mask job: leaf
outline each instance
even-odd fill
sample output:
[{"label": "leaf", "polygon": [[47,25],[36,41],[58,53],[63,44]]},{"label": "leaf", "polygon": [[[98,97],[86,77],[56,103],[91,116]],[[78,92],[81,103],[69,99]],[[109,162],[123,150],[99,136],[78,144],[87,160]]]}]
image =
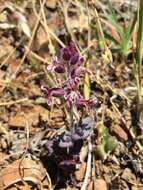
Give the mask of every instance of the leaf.
[{"label": "leaf", "polygon": [[[40,156],[43,161],[46,160],[46,165],[48,161],[49,162],[51,167],[52,162],[54,162],[54,168],[58,170],[57,175],[57,179],[60,175],[60,180],[63,176],[66,182],[66,178],[69,178],[73,172],[75,172],[77,162],[78,164],[79,162],[79,155],[84,142],[91,134],[92,131],[95,123],[92,117],[81,118],[80,122],[73,126],[72,130],[66,130],[65,133],[60,134],[60,135],[55,137],[50,140],[48,140],[42,148]],[[61,168],[63,172],[61,172]]]},{"label": "leaf", "polygon": [[0,23],[0,29],[11,29],[15,28],[15,25],[7,23]]},{"label": "leaf", "polygon": [[103,148],[105,148],[105,152],[112,152],[114,149],[115,151],[115,149],[117,146],[117,140],[113,137],[108,137],[107,141],[106,139],[105,147]]},{"label": "leaf", "polygon": [[25,18],[26,17],[19,12],[17,10],[15,13],[17,17],[19,25],[24,33],[27,37],[31,38],[31,31],[28,25],[27,19]]},{"label": "leaf", "polygon": [[120,45],[120,43],[112,36],[106,32],[104,30],[104,34],[107,39],[111,41],[117,45]]},{"label": "leaf", "polygon": [[[89,100],[90,94],[90,81],[89,74],[87,73],[85,73],[84,81],[83,88],[84,96],[86,100]],[[89,67],[89,62],[87,62],[85,67],[86,67],[87,70]]]},{"label": "leaf", "polygon": [[105,151],[104,146],[103,144],[98,144],[100,145],[96,145],[95,148],[95,153],[101,160],[105,160],[107,157],[107,155]]},{"label": "leaf", "polygon": [[116,29],[116,30],[120,36],[121,36],[123,32],[121,27],[118,22],[114,11],[110,0],[107,0],[109,11],[110,13],[107,17],[109,21],[110,19],[110,21],[114,26]]}]

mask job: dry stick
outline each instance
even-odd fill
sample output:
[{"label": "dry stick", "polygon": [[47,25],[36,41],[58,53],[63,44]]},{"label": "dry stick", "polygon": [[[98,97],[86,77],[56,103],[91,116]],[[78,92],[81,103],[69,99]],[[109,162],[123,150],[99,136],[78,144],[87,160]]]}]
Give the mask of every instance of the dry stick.
[{"label": "dry stick", "polygon": [[18,100],[6,102],[0,103],[0,106],[5,106],[12,105],[17,103],[21,103],[29,100],[28,98],[23,98]]},{"label": "dry stick", "polygon": [[[53,45],[52,42],[51,38],[50,37],[50,36],[49,32],[46,28],[47,31],[47,36],[49,43],[49,49],[53,56],[55,54],[55,50]],[[45,27],[45,29],[47,26],[47,22],[45,14],[44,7],[42,4],[41,0],[40,0],[40,4],[41,8],[42,11],[41,11],[44,23]]]},{"label": "dry stick", "polygon": [[88,155],[87,164],[85,176],[81,189],[82,190],[86,190],[87,188],[89,178],[91,174],[91,168],[92,154],[92,148],[91,139],[89,139],[88,146]]},{"label": "dry stick", "polygon": [[[91,37],[89,36],[91,36],[90,21],[90,16],[88,8],[88,5],[87,8],[88,12],[87,10],[88,14],[88,43],[87,47],[83,50],[81,51],[81,55],[82,55],[86,54],[84,53],[88,51],[90,47],[94,46],[94,43],[90,41]],[[75,6],[79,8],[80,10],[83,9],[84,9],[84,8],[78,0],[76,0],[76,4],[74,1],[70,1],[70,3],[71,3]],[[65,21],[67,17],[68,20],[67,12],[65,15]],[[83,11],[81,11],[81,14],[83,14]],[[70,29],[70,28],[71,27],[67,28]],[[86,4],[87,6],[87,1]]]},{"label": "dry stick", "polygon": [[16,50],[20,45],[22,41],[22,39],[18,42],[18,46],[17,44],[16,47],[12,50],[11,51],[9,54],[3,61],[0,65],[0,70],[2,67],[3,66],[4,66],[8,61],[14,53]]},{"label": "dry stick", "polygon": [[96,190],[96,177],[95,164],[95,156],[93,156],[93,162],[92,160],[93,165],[92,170],[92,176],[93,184],[94,188],[92,189]]},{"label": "dry stick", "polygon": [[[59,4],[62,11],[65,19],[65,23],[67,30],[71,37],[72,41],[76,42],[74,43],[77,44],[77,40],[76,40],[75,36],[70,27],[70,23],[68,17],[68,12],[69,2],[67,3],[63,3],[63,0],[62,3],[59,1]],[[80,50],[78,48],[77,46],[77,48],[80,53]]]},{"label": "dry stick", "polygon": [[[39,16],[37,20],[37,21],[33,30],[32,36],[28,44],[28,48],[25,52],[20,63],[19,64],[19,65],[12,77],[12,79],[14,79],[18,73],[20,68],[23,63],[29,52],[29,48],[30,49],[35,36],[37,29],[39,25],[41,14],[41,8],[39,12]],[[44,0],[43,3],[44,5],[46,1],[46,0]]]},{"label": "dry stick", "polygon": [[10,58],[14,53],[16,51],[17,47],[15,47],[4,60],[0,65],[0,69],[5,65]]},{"label": "dry stick", "polygon": [[[46,25],[45,24],[41,19],[40,22],[48,36],[50,34],[61,46],[62,47],[67,47],[65,45],[55,34],[49,27],[50,26]],[[35,15],[37,18],[38,19],[39,19],[39,15],[38,15],[34,5],[34,2],[33,4],[33,8]]]},{"label": "dry stick", "polygon": [[50,62],[40,56],[31,50],[27,48],[29,47],[25,46],[24,47],[28,52],[29,50],[29,55],[34,57],[36,59],[44,63],[46,63],[50,64]]},{"label": "dry stick", "polygon": [[[89,74],[87,73],[85,73],[84,83],[83,92],[84,90],[84,95],[85,99],[87,99],[88,100],[90,96],[90,83]],[[88,42],[87,46],[89,46],[91,40],[91,36],[90,21],[90,16],[89,12],[88,1],[86,0],[86,7],[88,19]],[[89,67],[89,60],[87,60],[85,67],[87,70]]]},{"label": "dry stick", "polygon": [[72,30],[71,31],[70,22],[68,16],[68,9],[69,3],[65,4],[66,3],[61,3],[59,0],[59,5],[63,13],[65,19],[65,23],[67,30],[70,35],[72,40],[75,44],[78,52],[80,55],[81,56],[82,56],[82,52],[83,52],[80,46],[79,48],[77,44],[78,44],[78,43],[76,38]]},{"label": "dry stick", "polygon": [[24,116],[26,124],[26,148],[21,158],[19,165],[19,172],[21,179],[24,184],[26,183],[24,180],[24,173],[22,171],[22,163],[26,156],[28,150],[29,144],[29,136],[30,138],[29,126],[28,122],[24,113],[22,115]]}]

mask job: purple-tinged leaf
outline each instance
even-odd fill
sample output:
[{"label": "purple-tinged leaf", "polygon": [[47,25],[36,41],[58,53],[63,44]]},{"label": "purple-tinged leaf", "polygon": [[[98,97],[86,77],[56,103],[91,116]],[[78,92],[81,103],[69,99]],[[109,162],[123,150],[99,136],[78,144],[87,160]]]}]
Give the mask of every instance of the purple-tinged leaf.
[{"label": "purple-tinged leaf", "polygon": [[64,167],[71,166],[75,166],[76,165],[76,161],[74,160],[65,160],[59,163],[60,166],[66,166]]},{"label": "purple-tinged leaf", "polygon": [[60,141],[59,143],[59,147],[64,148],[68,148],[73,146],[73,143],[71,141],[67,142],[66,141],[64,142],[65,141]]}]

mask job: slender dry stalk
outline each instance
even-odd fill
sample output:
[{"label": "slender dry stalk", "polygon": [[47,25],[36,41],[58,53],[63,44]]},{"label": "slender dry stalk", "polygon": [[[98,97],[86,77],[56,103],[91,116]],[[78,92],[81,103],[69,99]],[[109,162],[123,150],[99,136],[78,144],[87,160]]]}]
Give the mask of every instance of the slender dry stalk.
[{"label": "slender dry stalk", "polygon": [[[36,19],[38,20],[37,21],[34,27],[31,38],[28,44],[28,47],[25,52],[20,62],[18,67],[17,68],[15,72],[12,76],[12,79],[16,78],[17,74],[18,74],[19,70],[24,62],[26,57],[27,57],[28,53],[29,53],[29,49],[31,48],[35,35],[40,22],[40,19]],[[40,8],[39,14],[39,18],[41,17],[41,10]],[[43,6],[46,2],[46,0],[44,0],[43,2]]]},{"label": "slender dry stalk", "polygon": [[[33,5],[33,9],[34,13],[38,20],[40,20],[40,21],[41,24],[47,35],[48,37],[50,35],[52,37],[62,46],[60,47],[65,47],[65,45],[56,35],[50,28],[46,23],[47,22],[45,22],[41,19],[39,17],[39,15],[36,10],[35,5],[35,0],[32,0]],[[44,16],[44,15],[45,14],[41,15]],[[44,3],[43,6],[44,8]]]},{"label": "slender dry stalk", "polygon": [[92,147],[91,140],[89,140],[88,145],[88,153],[87,164],[85,176],[81,189],[82,190],[86,190],[87,188],[87,186],[89,182],[89,178],[91,175],[91,169],[92,155]]},{"label": "slender dry stalk", "polygon": [[[83,87],[84,95],[85,99],[87,99],[88,100],[90,96],[90,82],[89,75],[87,72],[85,75]],[[91,35],[90,20],[90,16],[89,12],[88,1],[86,0],[86,7],[88,19],[88,42],[87,46],[89,46],[91,39]],[[88,59],[85,65],[86,69],[90,68],[89,67],[89,61]]]}]

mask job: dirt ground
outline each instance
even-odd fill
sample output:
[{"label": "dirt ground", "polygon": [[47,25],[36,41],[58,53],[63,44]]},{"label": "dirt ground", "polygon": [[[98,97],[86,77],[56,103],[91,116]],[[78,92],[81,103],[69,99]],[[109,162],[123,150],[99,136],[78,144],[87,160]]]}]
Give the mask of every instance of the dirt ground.
[{"label": "dirt ground", "polygon": [[[73,189],[90,190],[143,190],[143,168],[142,164],[143,158],[142,124],[142,105],[140,108],[140,117],[138,119],[136,101],[136,84],[134,74],[134,52],[136,32],[133,32],[131,41],[133,46],[126,53],[119,51],[109,39],[103,40],[101,32],[105,31],[119,41],[121,40],[113,24],[109,22],[108,17],[109,9],[106,1],[81,0],[0,0],[0,190],[26,190],[30,189],[55,190],[69,190]],[[78,108],[76,112],[74,132],[72,131],[65,104],[55,98],[52,105],[48,106],[46,96],[41,89],[41,85],[47,85],[52,88],[57,87],[63,79],[58,79],[59,75],[47,70],[47,66],[51,64],[52,57],[56,55],[60,57],[60,49],[68,46],[72,40],[78,48],[79,54],[83,56],[85,61],[84,66],[90,71],[85,74],[83,82],[79,87],[79,91],[87,97],[96,98],[96,102],[90,111],[84,108]],[[126,16],[126,24],[130,23],[137,9],[137,1],[112,0],[113,7],[117,16],[120,26],[125,28],[124,16]],[[64,148],[65,144],[60,145],[61,140],[64,144],[69,137],[72,138],[72,147]]]}]

